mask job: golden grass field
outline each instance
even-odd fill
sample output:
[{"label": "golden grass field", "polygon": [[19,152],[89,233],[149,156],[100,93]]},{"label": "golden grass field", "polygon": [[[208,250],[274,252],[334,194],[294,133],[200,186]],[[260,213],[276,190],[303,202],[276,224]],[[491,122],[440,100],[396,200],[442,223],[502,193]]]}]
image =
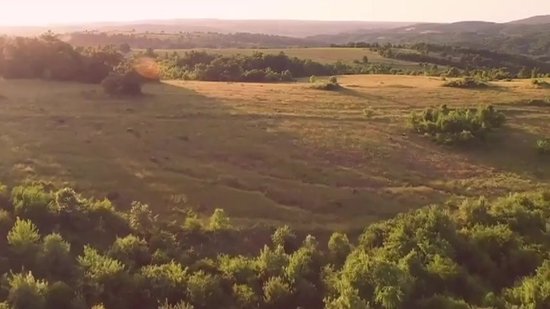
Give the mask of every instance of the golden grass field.
[{"label": "golden grass field", "polygon": [[[117,202],[126,206],[132,199],[148,202],[157,210],[164,211],[187,204],[207,214],[214,208],[224,208],[239,224],[287,223],[297,227],[339,229],[359,227],[376,220],[452,197],[495,196],[550,187],[550,159],[539,156],[534,149],[535,139],[550,134],[550,108],[524,105],[526,99],[540,99],[550,96],[550,89],[534,89],[528,81],[501,82],[486,90],[465,90],[442,87],[443,82],[438,78],[370,75],[340,77],[343,91],[329,92],[310,89],[306,83],[271,84],[218,83],[189,81],[172,81],[144,86],[144,97],[119,99],[104,96],[99,85],[21,80],[0,80],[0,181],[11,183],[27,178],[52,180],[57,183],[68,183],[89,194],[100,197],[114,191],[121,195]],[[452,106],[476,106],[480,104],[493,104],[504,111],[508,119],[506,127],[483,148],[466,150],[437,145],[407,129],[406,120],[411,111],[441,104]]]},{"label": "golden grass field", "polygon": [[371,63],[384,64],[391,65],[396,68],[409,69],[421,69],[418,63],[387,58],[381,56],[377,53],[365,48],[337,48],[321,47],[319,48],[293,48],[271,49],[252,49],[248,48],[244,49],[235,48],[213,49],[204,48],[194,49],[184,49],[156,50],[157,53],[171,53],[175,52],[182,53],[193,50],[202,50],[211,53],[227,56],[238,54],[247,55],[251,55],[255,52],[261,52],[265,54],[278,54],[282,52],[291,57],[296,57],[302,59],[310,59],[317,62],[330,64],[339,61],[349,64],[356,60],[361,60],[366,55]]}]

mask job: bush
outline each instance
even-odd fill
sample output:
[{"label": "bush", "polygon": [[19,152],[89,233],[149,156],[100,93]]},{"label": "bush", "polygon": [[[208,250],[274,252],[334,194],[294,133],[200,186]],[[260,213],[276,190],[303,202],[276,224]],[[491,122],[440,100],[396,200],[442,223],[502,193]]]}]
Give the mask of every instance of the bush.
[{"label": "bush", "polygon": [[20,273],[18,274],[14,274],[8,279],[9,285],[9,289],[8,302],[12,308],[19,309],[41,309],[46,307],[46,296],[48,289],[48,283],[44,281],[36,279],[31,272],[24,274]]},{"label": "bush", "polygon": [[231,228],[230,218],[226,215],[224,210],[219,208],[214,210],[214,212],[210,218],[209,221],[208,229],[212,231],[216,231],[227,230]]},{"label": "bush", "polygon": [[342,88],[338,83],[326,82],[316,82],[310,86],[311,89],[320,90],[333,91],[337,91],[341,89]]},{"label": "bush", "polygon": [[550,88],[550,83],[542,79],[533,79],[531,82],[531,83],[534,87],[541,88]]},{"label": "bush", "polygon": [[18,217],[14,225],[7,235],[7,239],[10,246],[12,246],[13,250],[19,253],[23,254],[27,254],[36,249],[40,236],[37,227],[29,220],[23,220]]},{"label": "bush", "polygon": [[539,154],[544,155],[550,155],[550,138],[546,138],[542,139],[538,139],[536,142],[536,149]]},{"label": "bush", "polygon": [[141,88],[142,84],[142,78],[135,72],[131,71],[126,73],[119,73],[113,72],[102,81],[101,84],[105,92],[110,95],[123,95],[136,96],[142,94]]},{"label": "bush", "polygon": [[525,103],[530,106],[546,107],[550,107],[550,98],[545,98],[547,99],[530,99]]},{"label": "bush", "polygon": [[472,78],[464,78],[462,79],[452,80],[447,82],[442,86],[446,87],[461,88],[468,89],[474,89],[485,88],[489,86],[488,84],[480,80]]},{"label": "bush", "polygon": [[491,106],[475,109],[450,109],[444,105],[437,109],[428,109],[420,114],[416,113],[412,113],[410,120],[412,126],[416,132],[433,138],[436,142],[446,144],[465,144],[474,141],[480,141],[485,139],[487,133],[502,126],[506,117]]}]

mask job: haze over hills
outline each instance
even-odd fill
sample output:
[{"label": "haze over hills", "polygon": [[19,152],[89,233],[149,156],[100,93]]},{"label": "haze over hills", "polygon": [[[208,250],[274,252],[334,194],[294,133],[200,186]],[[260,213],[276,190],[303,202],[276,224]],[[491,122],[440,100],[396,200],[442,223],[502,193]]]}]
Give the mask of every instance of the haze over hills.
[{"label": "haze over hills", "polygon": [[297,37],[301,37],[325,34],[335,34],[360,30],[387,29],[401,27],[414,24],[410,22],[379,22],[357,21],[312,21],[290,20],[233,20],[211,19],[179,19],[175,20],[149,20],[130,22],[110,22],[75,25],[53,25],[41,27],[0,27],[0,32],[13,35],[34,35],[49,30],[59,33],[82,31],[121,32],[135,32],[139,33],[152,32],[178,33],[183,32],[208,32],[229,33],[244,32]]},{"label": "haze over hills", "polygon": [[[80,35],[80,39],[70,43],[84,46],[88,41],[92,45],[100,45],[113,44],[113,37],[107,38],[105,34],[111,35],[148,36],[152,34],[165,35],[187,33],[194,33],[190,38],[187,34],[185,46],[195,47],[266,47],[319,46],[334,44],[345,44],[350,42],[409,43],[423,42],[428,43],[457,45],[471,48],[488,49],[501,52],[550,57],[550,15],[542,15],[504,23],[477,21],[466,21],[451,23],[374,22],[362,21],[311,21],[289,20],[244,20],[198,19],[147,20],[131,22],[105,22],[76,25],[54,25],[42,27],[0,27],[0,33],[11,35],[37,35],[50,30],[56,33],[73,34],[70,39]],[[250,33],[249,37],[234,37],[234,33]],[[165,48],[182,44],[161,44]],[[89,37],[97,33],[102,33],[98,38]],[[214,44],[219,39],[225,43]],[[82,35],[88,36],[82,41]],[[211,37],[205,40],[205,36]]]}]

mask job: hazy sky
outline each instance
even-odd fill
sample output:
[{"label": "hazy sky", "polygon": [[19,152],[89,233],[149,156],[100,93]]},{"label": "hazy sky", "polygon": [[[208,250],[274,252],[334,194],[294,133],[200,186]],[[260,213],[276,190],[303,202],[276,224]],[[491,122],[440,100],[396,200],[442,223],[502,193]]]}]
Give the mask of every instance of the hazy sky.
[{"label": "hazy sky", "polygon": [[297,19],[320,20],[356,20],[379,21],[426,21],[449,22],[463,20],[507,21],[535,15],[550,14],[550,0],[268,0],[120,0],[0,0],[0,24],[9,25],[41,25],[51,23],[73,23],[97,21],[123,21],[147,19],[195,18],[248,19]]}]

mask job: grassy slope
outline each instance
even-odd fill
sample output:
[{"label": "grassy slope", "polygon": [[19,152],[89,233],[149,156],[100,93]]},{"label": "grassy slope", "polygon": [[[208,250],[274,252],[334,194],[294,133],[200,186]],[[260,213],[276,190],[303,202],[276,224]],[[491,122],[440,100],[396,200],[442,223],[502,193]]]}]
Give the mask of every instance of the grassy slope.
[{"label": "grassy slope", "polygon": [[[46,178],[59,182],[66,181],[91,194],[101,195],[115,190],[125,202],[135,199],[149,202],[158,209],[168,209],[187,203],[205,212],[220,206],[244,223],[283,221],[298,226],[336,228],[364,225],[368,221],[391,216],[398,212],[443,200],[451,196],[501,195],[511,191],[520,191],[546,187],[550,178],[550,162],[538,157],[533,148],[534,139],[550,131],[550,114],[546,107],[530,107],[518,104],[519,100],[549,96],[548,90],[531,88],[528,81],[498,83],[499,87],[481,91],[444,88],[440,80],[421,77],[393,76],[349,76],[340,78],[346,89],[341,92],[327,92],[308,89],[306,84],[260,84],[185,82],[175,81],[145,87],[146,96],[138,99],[114,99],[105,97],[98,86],[38,81],[0,81],[0,142],[0,179],[9,182],[28,177]],[[435,145],[421,137],[410,134],[404,121],[411,110],[442,104],[457,106],[484,103],[501,104],[509,119],[506,130],[510,135],[492,142],[487,149],[462,151]],[[363,115],[366,108],[375,113],[368,119]]]},{"label": "grassy slope", "polygon": [[[230,49],[204,49],[195,49],[223,55],[232,55],[237,54],[250,55],[256,52],[261,52],[267,54],[276,54],[283,52],[292,57],[296,57],[302,59],[310,59],[317,62],[326,63],[332,63],[339,61],[350,64],[355,60],[362,60],[363,56],[367,56],[371,63],[386,64],[391,65],[397,68],[410,69],[421,69],[417,63],[386,58],[381,56],[377,53],[364,48],[297,48],[275,49],[240,49],[236,48]],[[190,50],[180,49],[175,50],[156,50],[156,52],[161,53],[167,52],[170,53],[176,52],[183,53]]]}]

